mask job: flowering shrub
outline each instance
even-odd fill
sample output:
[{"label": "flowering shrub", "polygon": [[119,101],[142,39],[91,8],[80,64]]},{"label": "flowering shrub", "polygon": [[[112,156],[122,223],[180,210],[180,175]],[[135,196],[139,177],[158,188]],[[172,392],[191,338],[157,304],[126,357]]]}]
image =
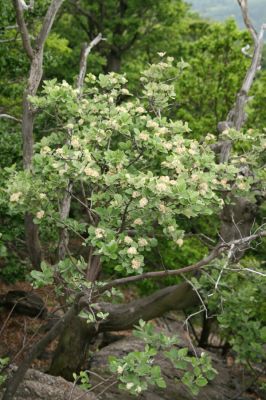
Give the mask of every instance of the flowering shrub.
[{"label": "flowering shrub", "polygon": [[[238,168],[228,165],[216,165],[214,153],[210,150],[208,141],[201,143],[186,137],[190,130],[185,122],[168,120],[163,114],[174,97],[172,79],[186,66],[183,62],[175,66],[172,58],[168,58],[144,71],[141,81],[144,89],[140,98],[134,98],[125,87],[127,81],[125,77],[114,73],[99,76],[87,75],[83,96],[65,81],[60,84],[55,81],[45,82],[42,96],[30,99],[35,107],[44,111],[48,119],[53,119],[51,133],[37,144],[33,164],[33,173],[13,172],[8,187],[11,211],[24,213],[26,209],[35,215],[35,222],[42,228],[56,226],[60,229],[64,226],[81,236],[85,246],[92,246],[95,254],[99,255],[102,261],[115,260],[115,270],[128,274],[144,272],[144,254],[157,244],[157,233],[162,234],[178,247],[182,246],[184,233],[178,226],[177,217],[183,216],[187,218],[211,214],[221,208],[223,201],[219,196],[219,190],[228,186],[227,182],[235,178]],[[73,185],[71,200],[87,212],[87,221],[68,218],[62,223],[58,206],[66,195],[69,182]]]},{"label": "flowering shrub", "polygon": [[[228,191],[238,194],[249,190],[255,177],[240,175],[243,159],[248,160],[248,154],[234,155],[232,164],[218,164],[210,145],[214,138],[210,134],[201,142],[191,139],[187,123],[171,120],[165,116],[175,96],[173,81],[187,65],[183,62],[174,65],[174,60],[168,57],[145,71],[141,78],[142,92],[139,97],[132,95],[126,87],[127,81],[125,76],[112,73],[97,77],[89,74],[82,94],[66,82],[58,83],[54,80],[45,82],[41,96],[31,98],[32,105],[46,116],[49,127],[49,134],[36,144],[32,171],[16,171],[13,167],[9,169],[10,178],[5,190],[11,213],[23,214],[29,212],[35,216],[34,221],[39,225],[41,233],[52,234],[56,231],[58,239],[63,228],[75,234],[87,249],[88,261],[81,257],[76,260],[70,252],[53,266],[43,261],[40,271],[31,271],[35,286],[56,283],[56,290],[63,289],[66,295],[68,288],[71,294],[84,288],[92,288],[86,277],[92,257],[97,256],[103,266],[111,264],[116,271],[123,275],[140,274],[145,270],[145,255],[156,246],[160,236],[178,248],[183,246],[185,233],[178,222],[181,218],[185,219],[217,213],[224,205],[223,192]],[[135,395],[146,389],[149,383],[154,382],[160,387],[164,387],[165,383],[160,374],[160,368],[151,365],[158,349],[152,343],[146,343],[145,351],[131,353],[122,360],[110,359],[110,371],[118,373],[118,379],[123,387]],[[169,348],[171,343],[167,342],[165,354],[178,369],[186,369],[182,380],[194,393],[215,376],[207,357],[203,354],[200,358],[188,357],[186,349]],[[80,317],[85,318],[88,323],[99,323],[108,317],[108,313],[101,312],[92,304],[89,311],[81,310]],[[62,216],[61,205],[71,197],[73,214]],[[150,331],[150,325],[141,324],[141,334],[145,338],[156,335]],[[252,150],[260,145],[250,136],[250,163],[254,162]],[[231,130],[224,133],[236,142],[242,140],[239,134]],[[87,376],[76,376],[74,378],[88,385]],[[160,346],[167,339],[160,337]],[[105,294],[109,297],[113,295],[112,290]],[[104,284],[97,282],[99,288]]]}]

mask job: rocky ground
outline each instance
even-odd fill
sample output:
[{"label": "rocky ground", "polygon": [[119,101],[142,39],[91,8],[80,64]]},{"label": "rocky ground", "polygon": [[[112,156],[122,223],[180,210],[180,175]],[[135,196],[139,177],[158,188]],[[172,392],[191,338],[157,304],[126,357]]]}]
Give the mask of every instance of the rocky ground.
[{"label": "rocky ground", "polygon": [[[135,398],[117,388],[104,370],[110,355],[121,356],[132,350],[140,350],[143,345],[139,340],[131,336],[130,332],[122,332],[122,333],[99,338],[100,349],[91,356],[89,362],[83,367],[93,372],[90,376],[91,382],[94,388],[92,392],[85,392],[71,382],[66,381],[60,377],[54,377],[45,373],[48,369],[56,342],[52,343],[39,359],[35,360],[20,387],[14,400],[92,400],[96,399],[109,400],[127,400]],[[246,373],[244,369],[234,363],[234,359],[232,355],[223,358],[217,351],[210,353],[214,367],[218,372],[217,377],[195,397],[188,390],[185,386],[180,383],[180,375],[163,356],[159,356],[159,363],[168,388],[163,390],[152,387],[146,392],[138,396],[139,399],[148,400],[249,400],[266,400],[266,395],[258,389],[258,385],[254,377]],[[60,313],[60,309],[56,303],[52,288],[47,288],[33,292],[28,283],[19,283],[12,286],[0,284],[0,304],[10,290],[23,290],[39,297],[43,303],[41,309],[45,308],[45,312],[34,316],[26,316],[16,312],[14,306],[0,306],[0,357],[9,357],[13,368],[22,360],[32,343],[41,338],[51,321],[52,316]],[[180,338],[180,347],[191,347],[191,340],[187,331],[175,315],[172,314],[154,322],[157,328],[168,334],[178,334]],[[196,351],[200,354],[202,349],[196,347]],[[37,306],[37,310],[40,305],[37,300]],[[22,309],[25,313],[25,305]]]}]

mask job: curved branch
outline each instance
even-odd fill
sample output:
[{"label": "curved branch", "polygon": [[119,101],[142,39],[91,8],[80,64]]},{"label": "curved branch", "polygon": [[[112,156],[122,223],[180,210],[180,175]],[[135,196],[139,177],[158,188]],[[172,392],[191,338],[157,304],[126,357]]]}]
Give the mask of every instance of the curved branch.
[{"label": "curved branch", "polygon": [[254,44],[254,49],[251,64],[247,72],[245,77],[241,88],[237,96],[236,102],[233,108],[229,113],[227,119],[229,126],[233,127],[238,130],[242,127],[245,122],[245,114],[244,110],[246,103],[248,99],[248,94],[250,90],[257,72],[259,70],[262,54],[264,42],[263,40],[264,32],[266,28],[266,24],[262,25],[258,34],[253,25],[249,16],[248,9],[248,4],[247,0],[237,0],[241,10],[244,22],[246,26],[252,37]]},{"label": "curved branch", "polygon": [[22,122],[21,119],[19,119],[11,115],[7,114],[0,114],[0,118],[3,118],[13,120],[13,121],[21,123]]},{"label": "curved branch", "polygon": [[257,39],[257,33],[253,25],[249,16],[247,0],[238,0],[238,3],[241,9],[243,20],[247,28],[250,32],[252,36],[254,43],[256,43]]},{"label": "curved branch", "polygon": [[44,21],[42,27],[36,40],[36,49],[38,50],[42,50],[44,46],[45,42],[46,39],[49,34],[53,24],[55,17],[64,0],[53,0],[49,7],[44,19]]},{"label": "curved branch", "polygon": [[95,47],[99,42],[103,40],[102,35],[100,32],[89,44],[85,44],[81,54],[80,63],[80,67],[79,74],[77,82],[77,87],[79,91],[81,91],[83,86],[86,73],[87,69],[87,59],[93,47]]},{"label": "curved branch", "polygon": [[31,43],[30,37],[24,18],[23,12],[23,8],[22,4],[20,0],[13,0],[13,4],[15,9],[16,14],[16,18],[18,26],[21,36],[24,48],[26,53],[31,61],[33,58],[33,49]]},{"label": "curved branch", "polygon": [[161,277],[174,276],[182,275],[182,274],[200,269],[204,266],[208,265],[211,261],[218,257],[219,255],[228,250],[233,246],[242,246],[248,244],[252,241],[262,237],[266,237],[266,231],[259,232],[261,233],[251,235],[247,237],[231,241],[227,243],[223,242],[218,244],[209,255],[198,262],[189,266],[175,270],[166,270],[149,272],[134,276],[125,277],[125,278],[116,279],[105,285],[102,289],[103,291],[115,286],[119,286],[125,284],[135,282],[146,279],[157,279]]}]

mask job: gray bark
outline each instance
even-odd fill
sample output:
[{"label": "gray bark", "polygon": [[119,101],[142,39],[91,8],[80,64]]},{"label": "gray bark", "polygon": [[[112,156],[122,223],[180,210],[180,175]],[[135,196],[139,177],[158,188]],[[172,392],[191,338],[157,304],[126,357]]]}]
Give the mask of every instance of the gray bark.
[{"label": "gray bark", "polygon": [[[264,42],[263,40],[264,32],[266,28],[266,24],[263,24],[259,33],[257,33],[250,19],[248,11],[248,0],[238,0],[239,5],[242,13],[244,22],[252,37],[254,44],[254,48],[249,69],[247,71],[241,87],[236,97],[236,101],[234,106],[228,113],[227,121],[223,121],[218,124],[218,131],[220,133],[229,128],[234,128],[239,131],[244,125],[246,120],[245,107],[248,100],[248,96],[258,70],[260,69],[261,60]],[[244,198],[229,196],[231,204],[225,206],[221,214],[221,228],[220,235],[223,241],[227,242],[245,237],[250,235],[257,211],[257,205]],[[232,146],[231,140],[226,140],[216,145],[216,150],[220,151],[219,159],[221,163],[228,163]],[[235,261],[240,259],[246,247],[240,245],[233,252],[232,257]]]},{"label": "gray bark", "polygon": [[[34,111],[30,102],[28,97],[36,95],[38,89],[43,75],[43,51],[46,39],[50,32],[56,15],[64,0],[52,0],[46,14],[39,34],[34,44],[32,45],[29,33],[24,19],[23,10],[23,6],[19,0],[13,0],[14,8],[15,9],[17,22],[25,51],[31,61],[30,72],[26,88],[24,93],[23,102],[22,132],[23,142],[23,164],[25,170],[31,171],[32,165],[34,139],[33,135],[34,115]],[[25,217],[25,230],[26,242],[30,259],[34,267],[38,268],[40,265],[42,256],[41,253],[41,246],[38,233],[38,227],[34,224],[32,215],[28,213]]]},{"label": "gray bark", "polygon": [[[87,60],[90,53],[93,48],[94,47],[103,40],[101,32],[88,44],[86,42],[81,52],[79,73],[77,81],[77,88],[79,91],[79,95],[81,98],[87,69]],[[61,204],[60,205],[60,219],[64,221],[68,218],[70,210],[71,204],[71,193],[73,188],[73,184],[69,181],[67,189]],[[61,230],[58,248],[58,256],[59,260],[63,260],[65,257],[67,252],[69,240],[69,234],[66,227]]]},{"label": "gray bark", "polygon": [[[158,317],[171,310],[182,310],[196,305],[200,302],[198,296],[189,283],[184,282],[179,285],[171,286],[157,291],[151,295],[131,302],[126,304],[116,305],[109,303],[99,303],[96,311],[109,312],[108,318],[97,324],[92,324],[88,325],[85,320],[78,317],[69,321],[64,330],[60,338],[49,372],[52,374],[62,376],[67,379],[71,379],[73,372],[78,371],[85,359],[87,348],[95,337],[101,332],[116,331],[120,331],[130,329],[139,322],[139,318],[147,321]],[[80,308],[89,307],[91,300],[84,296],[80,302]]]}]

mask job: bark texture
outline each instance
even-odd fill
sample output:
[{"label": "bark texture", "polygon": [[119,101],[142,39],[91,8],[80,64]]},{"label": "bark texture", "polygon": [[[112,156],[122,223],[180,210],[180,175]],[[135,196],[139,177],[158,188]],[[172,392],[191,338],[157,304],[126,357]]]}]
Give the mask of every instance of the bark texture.
[{"label": "bark texture", "polygon": [[[199,299],[190,284],[184,282],[179,285],[171,286],[157,291],[151,295],[131,302],[126,304],[118,305],[107,303],[98,303],[96,311],[108,312],[109,314],[106,320],[94,325],[88,325],[85,320],[77,317],[69,322],[65,328],[60,338],[49,372],[52,374],[62,376],[67,379],[71,379],[73,372],[77,372],[85,360],[87,348],[90,344],[100,332],[119,331],[130,329],[139,322],[139,318],[147,321],[161,316],[166,312],[172,310],[182,310],[199,304]],[[84,297],[81,300],[80,308],[89,307],[89,300]]]},{"label": "bark texture", "polygon": [[[39,87],[43,73],[43,53],[45,42],[51,30],[56,15],[64,0],[52,0],[43,21],[40,32],[32,45],[31,40],[24,18],[24,12],[22,4],[20,0],[13,0],[13,3],[16,14],[16,19],[21,36],[24,49],[30,60],[30,72],[23,98],[22,132],[23,144],[23,161],[24,169],[30,172],[32,169],[33,147],[34,143],[33,131],[34,121],[34,110],[29,100],[29,96],[35,96]],[[29,257],[33,266],[38,269],[40,266],[42,255],[38,232],[38,227],[34,224],[32,215],[28,213],[25,217],[25,234]]]}]

